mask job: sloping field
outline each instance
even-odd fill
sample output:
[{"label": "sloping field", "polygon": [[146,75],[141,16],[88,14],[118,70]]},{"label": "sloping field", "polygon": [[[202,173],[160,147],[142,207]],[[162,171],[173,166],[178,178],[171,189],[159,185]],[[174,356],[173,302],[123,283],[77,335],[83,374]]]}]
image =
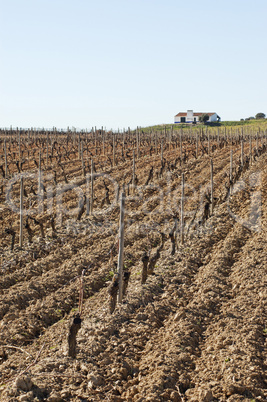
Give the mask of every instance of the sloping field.
[{"label": "sloping field", "polygon": [[[256,144],[259,150],[240,167],[240,143],[233,144],[233,189],[230,195],[229,181],[230,144],[226,140],[219,146],[215,140],[211,155],[204,148],[201,156],[190,154],[195,145],[191,140],[187,142],[187,157],[179,161],[179,146],[165,146],[164,155],[149,153],[150,146],[145,144],[135,162],[135,188],[131,187],[132,161],[122,158],[104,167],[104,157],[97,167],[97,173],[104,172],[105,176],[95,178],[93,213],[88,211],[88,184],[81,171],[81,162],[74,159],[61,168],[55,164],[44,180],[46,194],[44,208],[24,225],[23,247],[18,247],[19,215],[7,205],[6,194],[10,180],[3,178],[1,202],[0,349],[0,401],[149,401],[153,402],[168,401],[267,401],[267,395],[267,296],[267,255],[266,251],[267,205],[267,157],[265,144]],[[111,315],[109,289],[114,277],[118,256],[119,208],[117,200],[117,184],[126,191],[124,269],[131,274],[126,294]],[[76,358],[70,357],[68,351],[68,334],[79,309],[82,322],[77,334]],[[36,206],[37,178],[27,177],[25,181],[25,207]],[[185,242],[181,242],[181,173],[185,174]],[[73,181],[80,183],[61,195],[62,212],[56,199],[55,181],[66,186]],[[154,269],[143,284],[144,255],[154,263]],[[210,157],[213,161],[214,207],[211,215],[210,172]],[[19,180],[15,181],[9,196],[19,206]],[[10,229],[15,232],[15,243],[12,249]],[[249,156],[249,143],[244,143],[244,154]],[[85,195],[84,209],[76,204]],[[33,170],[34,165],[32,159],[28,165]]]}]

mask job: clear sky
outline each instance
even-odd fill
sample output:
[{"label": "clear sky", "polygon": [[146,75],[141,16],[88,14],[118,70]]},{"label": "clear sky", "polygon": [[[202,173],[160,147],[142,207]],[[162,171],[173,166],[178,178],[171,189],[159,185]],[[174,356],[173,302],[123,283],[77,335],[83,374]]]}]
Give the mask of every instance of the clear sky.
[{"label": "clear sky", "polygon": [[173,122],[174,114],[189,109],[200,112],[217,112],[223,120],[237,120],[263,112],[267,114],[267,0],[246,1],[242,0],[190,0],[0,0],[0,127],[51,127],[64,128],[68,127],[89,128],[95,126],[115,129]]}]

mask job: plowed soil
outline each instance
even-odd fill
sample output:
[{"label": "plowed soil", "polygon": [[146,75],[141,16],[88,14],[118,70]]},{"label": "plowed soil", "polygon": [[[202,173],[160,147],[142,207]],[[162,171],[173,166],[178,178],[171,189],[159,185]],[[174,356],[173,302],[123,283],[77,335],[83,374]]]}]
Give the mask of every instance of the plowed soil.
[{"label": "plowed soil", "polygon": [[[266,251],[267,205],[267,158],[265,153],[255,158],[250,166],[243,171],[230,196],[225,185],[228,181],[230,148],[227,144],[213,152],[215,202],[213,214],[203,221],[205,197],[210,186],[210,157],[206,154],[196,159],[191,157],[182,167],[178,164],[160,173],[160,156],[142,155],[136,162],[137,185],[134,193],[130,184],[126,201],[124,266],[131,274],[127,291],[122,303],[110,315],[108,287],[111,283],[118,257],[119,205],[116,201],[116,190],[106,175],[105,182],[109,188],[111,205],[104,205],[105,190],[102,178],[96,178],[93,216],[83,213],[79,221],[76,216],[77,195],[74,191],[66,192],[63,197],[64,206],[70,213],[57,217],[56,235],[52,233],[46,212],[35,217],[43,221],[45,234],[41,235],[39,224],[29,221],[34,234],[31,243],[25,230],[23,248],[18,247],[19,216],[7,206],[5,198],[1,195],[1,207],[0,344],[0,401],[131,401],[135,402],[186,401],[196,402],[215,401],[267,401],[267,285],[267,255]],[[77,358],[69,358],[67,341],[70,326],[77,313],[82,271],[83,275],[83,303],[81,327],[77,335]],[[160,257],[145,284],[141,284],[144,251],[151,257],[161,245],[161,232],[164,236]],[[131,178],[131,163],[121,162],[116,166],[105,169],[106,174],[120,184]],[[185,172],[185,243],[180,242],[180,216],[181,172]],[[81,179],[81,170],[70,167],[65,171],[69,181]],[[171,254],[172,246],[169,234],[177,219],[175,252]],[[16,233],[14,250],[10,250],[10,236],[4,230],[12,226]],[[164,152],[165,160],[174,161],[180,151],[176,149]],[[31,182],[25,184],[28,205],[35,196],[29,192]],[[234,165],[238,165],[240,149],[238,145],[234,150]],[[146,185],[151,166],[155,166],[152,181]],[[19,200],[18,187],[14,185],[14,199]],[[86,182],[79,187],[86,193]]]}]

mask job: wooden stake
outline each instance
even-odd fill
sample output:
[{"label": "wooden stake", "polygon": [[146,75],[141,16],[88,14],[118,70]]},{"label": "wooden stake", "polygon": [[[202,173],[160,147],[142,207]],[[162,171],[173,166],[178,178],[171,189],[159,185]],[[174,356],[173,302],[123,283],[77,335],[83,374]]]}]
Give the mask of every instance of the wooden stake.
[{"label": "wooden stake", "polygon": [[19,246],[22,247],[23,245],[23,197],[24,193],[23,184],[23,178],[21,175],[20,186],[20,229],[19,242]]},{"label": "wooden stake", "polygon": [[21,135],[19,130],[19,166],[21,169]]},{"label": "wooden stake", "polygon": [[78,139],[78,159],[81,159],[81,143],[80,134],[79,132]]},{"label": "wooden stake", "polygon": [[139,154],[139,143],[138,134],[138,130],[136,130],[136,138],[137,152],[137,157],[138,159],[140,155]]},{"label": "wooden stake", "polygon": [[125,194],[123,191],[121,194],[120,214],[120,218],[119,239],[119,245],[118,264],[119,284],[118,302],[120,303],[122,302],[123,288],[123,272],[124,242],[124,225],[125,205]]},{"label": "wooden stake", "polygon": [[90,196],[91,194],[90,201],[90,214],[91,216],[93,212],[93,208],[94,192],[94,163],[92,158],[91,160],[91,192]]},{"label": "wooden stake", "polygon": [[102,135],[102,139],[103,145],[102,143],[103,149],[103,155],[105,155],[105,136],[103,131]]},{"label": "wooden stake", "polygon": [[243,169],[244,163],[244,143],[242,138],[241,143],[241,165]]},{"label": "wooden stake", "polygon": [[8,173],[7,158],[6,142],[6,138],[4,141],[4,145],[5,161],[5,176],[7,179]]},{"label": "wooden stake", "polygon": [[46,165],[48,168],[48,131],[46,134]]},{"label": "wooden stake", "polygon": [[180,166],[182,166],[182,129],[180,132]]},{"label": "wooden stake", "polygon": [[38,175],[38,212],[39,214],[44,212],[44,208],[43,203],[44,199],[43,188],[42,178],[41,161],[41,149],[39,152],[39,158]]},{"label": "wooden stake", "polygon": [[115,134],[113,134],[113,167],[115,167]]},{"label": "wooden stake", "polygon": [[90,176],[88,173],[86,176],[86,215],[89,216],[90,212],[90,183],[89,185],[90,181]]},{"label": "wooden stake", "polygon": [[230,194],[232,194],[233,186],[233,151],[231,148],[230,155],[230,178],[229,176],[230,182]]},{"label": "wooden stake", "polygon": [[249,152],[250,156],[249,154],[250,161],[250,165],[252,165],[253,160],[252,155],[252,135],[250,135],[249,140]]},{"label": "wooden stake", "polygon": [[211,199],[211,215],[213,215],[214,203],[214,191],[213,174],[213,161],[211,158],[211,165],[210,163],[211,173],[211,197],[210,195]]},{"label": "wooden stake", "polygon": [[169,152],[171,150],[171,146],[172,136],[172,132],[173,126],[171,126],[171,129],[169,133]]},{"label": "wooden stake", "polygon": [[182,173],[181,191],[181,242],[183,245],[184,241],[184,183],[185,185],[184,173]]},{"label": "wooden stake", "polygon": [[85,178],[85,168],[84,159],[83,144],[83,140],[81,143],[81,153],[82,169],[83,175]]},{"label": "wooden stake", "polygon": [[196,160],[198,157],[198,133],[196,133]]},{"label": "wooden stake", "polygon": [[133,149],[133,175],[132,180],[133,190],[133,194],[135,190],[135,152]]}]

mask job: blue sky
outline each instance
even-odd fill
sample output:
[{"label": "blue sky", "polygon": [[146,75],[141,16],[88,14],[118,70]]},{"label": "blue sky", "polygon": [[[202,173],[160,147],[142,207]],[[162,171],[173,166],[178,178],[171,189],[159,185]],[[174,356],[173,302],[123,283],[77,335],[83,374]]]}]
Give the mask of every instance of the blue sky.
[{"label": "blue sky", "polygon": [[210,1],[150,0],[71,0],[0,0],[0,127],[68,127],[89,128],[95,126],[115,129],[173,122],[173,116],[180,111],[190,109],[201,112],[216,112],[225,120],[237,120],[263,112],[267,114],[267,47],[266,0],[243,1],[239,0]]}]

